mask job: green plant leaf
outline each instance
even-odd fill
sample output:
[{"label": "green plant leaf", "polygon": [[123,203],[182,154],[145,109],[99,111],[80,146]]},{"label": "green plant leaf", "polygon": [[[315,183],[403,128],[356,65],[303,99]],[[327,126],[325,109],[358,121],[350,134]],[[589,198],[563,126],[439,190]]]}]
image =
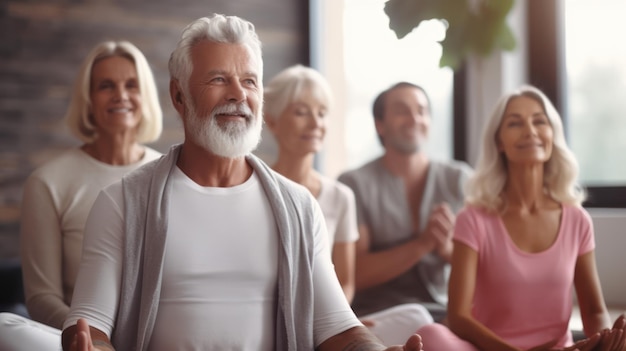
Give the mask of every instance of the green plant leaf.
[{"label": "green plant leaf", "polygon": [[467,38],[467,34],[462,27],[454,24],[449,24],[446,32],[446,36],[441,43],[442,47],[442,55],[440,61],[440,67],[449,67],[453,69],[458,68],[470,50],[469,42]]},{"label": "green plant leaf", "polygon": [[420,24],[424,20],[429,20],[433,18],[437,18],[442,15],[438,13],[437,0],[388,0],[385,4],[384,10],[390,19],[389,27],[395,32],[399,40],[404,37]]},{"label": "green plant leaf", "polygon": [[513,51],[516,46],[516,40],[514,35],[511,29],[507,25],[502,27],[498,34],[496,38],[496,46],[506,51]]},{"label": "green plant leaf", "polygon": [[482,56],[486,56],[497,50],[513,50],[516,45],[514,36],[506,21],[506,17],[513,6],[515,0],[482,0],[477,8],[469,8],[467,0],[390,0],[385,3],[384,11],[390,19],[389,26],[395,33],[398,39],[402,39],[424,20],[439,19],[447,23],[446,38],[441,42],[442,48],[442,56],[440,60],[440,67],[458,68],[468,55],[475,54]]}]

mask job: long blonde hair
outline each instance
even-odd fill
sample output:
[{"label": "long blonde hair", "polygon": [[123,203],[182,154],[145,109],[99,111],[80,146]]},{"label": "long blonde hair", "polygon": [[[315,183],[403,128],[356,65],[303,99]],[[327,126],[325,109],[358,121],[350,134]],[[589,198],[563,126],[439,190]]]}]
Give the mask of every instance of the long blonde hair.
[{"label": "long blonde hair", "polygon": [[561,203],[575,205],[580,205],[585,198],[585,192],[577,182],[579,166],[573,154],[566,144],[561,118],[553,105],[542,91],[532,86],[524,85],[516,90],[501,97],[486,124],[483,132],[481,150],[475,172],[468,182],[466,188],[466,202],[471,205],[481,207],[493,212],[501,211],[506,205],[502,194],[508,177],[505,157],[497,148],[497,135],[508,104],[513,98],[524,96],[537,101],[542,107],[553,129],[553,150],[550,158],[544,165],[544,191],[555,200]]}]

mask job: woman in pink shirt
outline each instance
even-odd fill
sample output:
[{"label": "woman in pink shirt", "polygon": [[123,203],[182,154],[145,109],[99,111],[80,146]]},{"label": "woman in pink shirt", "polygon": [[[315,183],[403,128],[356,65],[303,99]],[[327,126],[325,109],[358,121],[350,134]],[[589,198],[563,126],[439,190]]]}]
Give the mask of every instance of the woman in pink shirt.
[{"label": "woman in pink shirt", "polygon": [[[468,184],[466,208],[458,214],[454,234],[455,245],[449,286],[448,325],[432,324],[418,330],[424,341],[424,348],[442,351],[483,350],[580,350],[625,351],[626,321],[622,315],[612,326],[603,297],[595,263],[593,226],[589,214],[580,206],[585,194],[576,182],[578,171],[577,162],[566,144],[560,116],[545,95],[535,87],[525,86],[501,98],[486,126],[481,153],[475,175]],[[586,338],[574,345],[568,326],[572,309],[573,289],[575,289],[580,307]]]}]

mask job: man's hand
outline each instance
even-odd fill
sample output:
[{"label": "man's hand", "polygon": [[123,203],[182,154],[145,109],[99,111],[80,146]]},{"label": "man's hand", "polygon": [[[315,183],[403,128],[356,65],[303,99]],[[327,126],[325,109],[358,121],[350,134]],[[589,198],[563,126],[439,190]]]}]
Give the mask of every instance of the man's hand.
[{"label": "man's hand", "polygon": [[423,351],[423,344],[420,336],[415,334],[410,337],[404,345],[399,345],[388,347],[382,344],[380,340],[365,327],[358,326],[339,333],[327,339],[319,346],[317,350],[324,351],[339,351],[337,350],[348,351],[364,350],[371,351]]},{"label": "man's hand", "polygon": [[405,345],[400,345],[388,347],[385,351],[423,351],[423,346],[421,336],[417,334],[412,334],[414,335],[410,336]]},{"label": "man's hand", "polygon": [[[108,338],[101,332],[96,329],[90,327],[87,321],[81,318],[77,322],[77,324],[73,327],[68,328],[68,330],[64,331],[64,335],[70,328],[75,328],[75,333],[72,338],[71,342],[69,346],[69,351],[115,351],[112,345],[108,342]],[[92,332],[94,331],[98,334],[102,334],[98,339],[92,339]]]},{"label": "man's hand", "polygon": [[431,213],[424,233],[425,237],[434,241],[435,243],[435,252],[444,259],[449,262],[451,258],[453,247],[453,230],[456,217],[447,203],[442,203],[434,208]]}]

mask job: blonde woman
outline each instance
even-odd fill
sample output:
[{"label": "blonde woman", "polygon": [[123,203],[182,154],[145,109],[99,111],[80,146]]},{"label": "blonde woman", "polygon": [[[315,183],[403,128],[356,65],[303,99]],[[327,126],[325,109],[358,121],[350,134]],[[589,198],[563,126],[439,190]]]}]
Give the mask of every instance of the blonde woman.
[{"label": "blonde woman", "polygon": [[322,148],[327,126],[327,121],[331,105],[331,90],[325,78],[316,70],[300,65],[295,65],[284,70],[274,77],[265,88],[264,99],[264,117],[267,126],[276,139],[279,148],[278,157],[272,168],[288,178],[306,187],[318,201],[325,218],[332,250],[332,259],[336,273],[348,301],[351,302],[354,295],[355,243],[358,238],[354,195],[348,187],[328,177],[324,176],[314,169],[314,157]]},{"label": "blonde woman", "polygon": [[[501,97],[486,127],[478,166],[468,185],[466,206],[457,217],[454,234],[455,243],[449,287],[448,319],[450,329],[440,324],[432,324],[419,329],[424,339],[425,349],[434,348],[441,351],[488,350],[510,351],[529,350],[596,350],[617,351],[624,350],[626,324],[623,315],[611,326],[601,289],[595,264],[593,227],[589,214],[580,206],[585,194],[577,183],[578,167],[574,156],[566,144],[560,117],[551,103],[542,92],[530,85]],[[573,289],[577,297],[587,338],[574,344],[568,326],[572,309]]]},{"label": "blonde woman", "polygon": [[[118,180],[127,173],[159,157],[160,153],[144,145],[159,139],[162,129],[162,114],[154,78],[147,60],[138,48],[126,41],[105,41],[93,48],[84,61],[76,79],[66,118],[70,131],[83,142],[81,147],[70,149],[36,169],[26,181],[21,209],[21,259],[27,309],[34,322],[9,314],[0,314],[0,349],[14,349],[5,343],[13,343],[24,349],[59,349],[62,324],[68,314],[82,250],[83,230],[90,209],[101,189]],[[29,335],[26,341],[19,336]]]}]

